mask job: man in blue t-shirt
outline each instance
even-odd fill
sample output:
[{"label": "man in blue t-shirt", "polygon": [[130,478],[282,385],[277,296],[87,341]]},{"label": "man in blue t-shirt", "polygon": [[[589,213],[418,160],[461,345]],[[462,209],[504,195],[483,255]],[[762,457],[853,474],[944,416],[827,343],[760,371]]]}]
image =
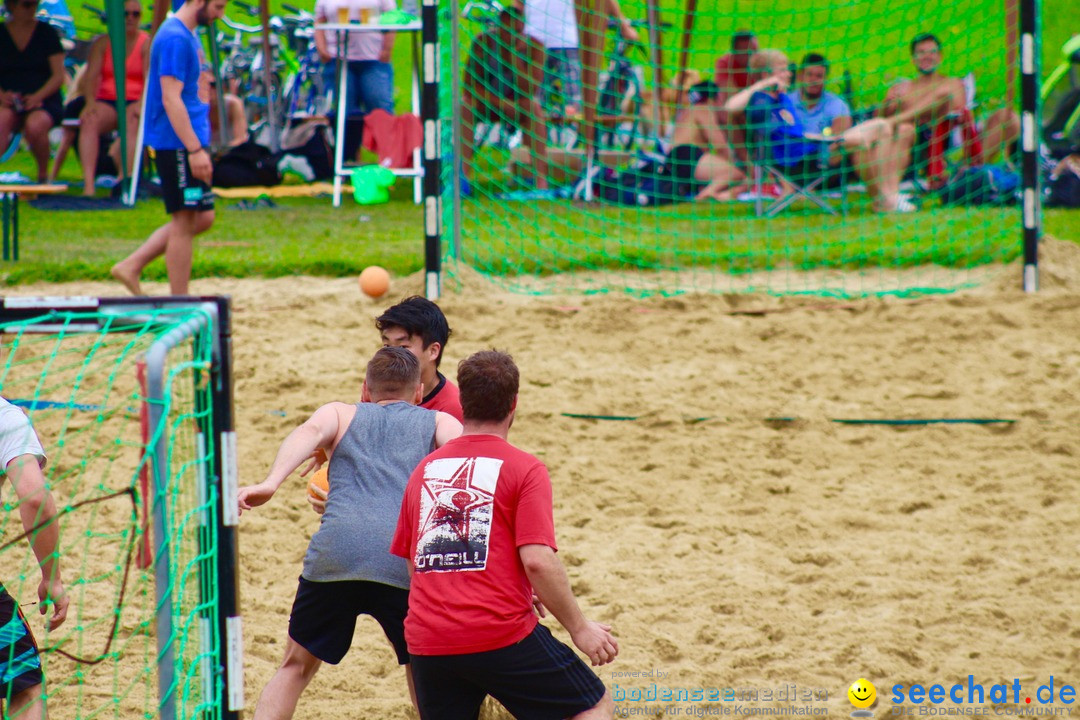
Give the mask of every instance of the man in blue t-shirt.
[{"label": "man in blue t-shirt", "polygon": [[[852,127],[851,111],[847,103],[838,96],[824,90],[829,70],[828,60],[822,54],[810,53],[805,56],[800,64],[796,80],[797,89],[789,94],[795,116],[806,133],[814,135],[837,136]],[[818,144],[804,160],[800,175],[813,177],[824,173],[826,187],[839,187],[844,178],[849,182],[857,182],[847,156],[837,148],[830,149],[827,144]]]},{"label": "man in blue t-shirt", "polygon": [[224,15],[225,0],[187,0],[159,29],[152,44],[147,89],[145,129],[146,144],[154,149],[166,211],[171,217],[170,221],[156,230],[142,246],[111,269],[112,275],[134,294],[142,294],[139,282],[142,268],[164,253],[172,295],[188,295],[194,237],[208,229],[214,221],[213,197],[210,191],[212,165],[208,148],[211,139],[208,88],[199,89],[204,61],[202,47],[195,33],[197,26],[207,26]]}]

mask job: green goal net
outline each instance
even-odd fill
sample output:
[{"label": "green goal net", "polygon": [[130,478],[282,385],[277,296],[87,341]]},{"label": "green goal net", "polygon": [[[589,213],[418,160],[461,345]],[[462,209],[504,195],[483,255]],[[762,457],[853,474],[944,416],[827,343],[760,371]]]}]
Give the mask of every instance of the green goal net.
[{"label": "green goal net", "polygon": [[454,150],[444,168],[443,210],[446,253],[518,290],[657,293],[754,291],[846,295],[951,291],[983,281],[1021,253],[1016,77],[1015,7],[1008,1],[896,2],[853,0],[706,3],[682,0],[579,0],[441,0],[443,144]]},{"label": "green goal net", "polygon": [[66,623],[49,632],[35,604],[41,574],[20,522],[19,500],[5,483],[1,582],[24,610],[41,651],[45,701],[51,716],[70,718],[228,718],[241,707],[235,572],[235,520],[224,497],[235,503],[235,473],[230,469],[231,407],[227,329],[228,304],[223,300],[138,302],[84,298],[4,299],[1,315],[0,395],[26,411],[49,459],[44,474],[58,511],[60,567],[70,603]]}]

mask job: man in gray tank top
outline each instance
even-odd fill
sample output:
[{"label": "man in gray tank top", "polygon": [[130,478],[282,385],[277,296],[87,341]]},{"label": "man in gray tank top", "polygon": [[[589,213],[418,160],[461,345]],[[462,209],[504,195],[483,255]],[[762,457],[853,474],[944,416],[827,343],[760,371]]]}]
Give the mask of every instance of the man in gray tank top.
[{"label": "man in gray tank top", "polygon": [[239,490],[239,510],[249,510],[267,502],[292,473],[321,449],[328,456],[330,489],[320,527],[309,544],[292,610],[283,662],[260,696],[254,715],[256,720],[291,718],[300,696],[322,663],[338,664],[348,651],[358,615],[369,614],[380,623],[406,672],[410,695],[416,705],[403,626],[408,604],[409,575],[405,561],[388,553],[406,485],[411,472],[430,451],[459,436],[463,426],[448,414],[417,407],[423,397],[419,361],[407,349],[384,346],[368,363],[360,404],[331,403],[323,406],[283,441],[265,481]]}]

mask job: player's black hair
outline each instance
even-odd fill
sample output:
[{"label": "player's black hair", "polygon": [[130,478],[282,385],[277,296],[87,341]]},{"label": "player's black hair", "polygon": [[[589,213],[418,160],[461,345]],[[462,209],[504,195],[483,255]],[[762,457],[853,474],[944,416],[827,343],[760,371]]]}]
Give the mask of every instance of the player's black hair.
[{"label": "player's black hair", "polygon": [[389,308],[375,320],[375,326],[381,332],[392,327],[400,327],[411,336],[418,336],[422,339],[424,348],[428,347],[434,342],[438,342],[441,348],[435,362],[438,367],[452,331],[449,327],[445,315],[435,303],[420,296],[411,296]]},{"label": "player's black hair", "polygon": [[936,45],[938,50],[942,49],[942,44],[939,38],[932,33],[926,32],[917,35],[913,38],[910,44],[910,52],[913,56],[917,45],[927,41],[933,41]]},{"label": "player's black hair", "polygon": [[823,54],[812,52],[805,55],[802,60],[799,67],[800,70],[812,66],[819,66],[824,67],[827,76],[828,75],[830,68],[829,62]]},{"label": "player's black hair", "polygon": [[738,50],[737,46],[741,42],[747,42],[754,39],[756,36],[754,32],[744,29],[740,29],[733,34],[731,42],[731,48],[733,52]]}]

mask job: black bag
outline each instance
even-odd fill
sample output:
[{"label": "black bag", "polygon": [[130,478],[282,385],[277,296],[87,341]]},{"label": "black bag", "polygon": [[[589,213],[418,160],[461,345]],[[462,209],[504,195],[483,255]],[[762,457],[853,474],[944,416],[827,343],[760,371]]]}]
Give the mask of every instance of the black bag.
[{"label": "black bag", "polygon": [[946,186],[941,189],[940,197],[944,205],[1007,205],[1016,203],[1019,186],[1019,175],[1004,166],[988,165],[964,168],[954,175]]},{"label": "black bag", "polygon": [[282,177],[277,167],[278,157],[267,148],[250,139],[239,145],[231,148],[215,162],[213,170],[213,185],[221,188],[259,186],[273,186],[282,183]]},{"label": "black bag", "polygon": [[1049,192],[1046,202],[1047,207],[1068,208],[1080,208],[1080,178],[1073,172],[1066,170],[1058,178],[1050,180],[1048,184]]}]

